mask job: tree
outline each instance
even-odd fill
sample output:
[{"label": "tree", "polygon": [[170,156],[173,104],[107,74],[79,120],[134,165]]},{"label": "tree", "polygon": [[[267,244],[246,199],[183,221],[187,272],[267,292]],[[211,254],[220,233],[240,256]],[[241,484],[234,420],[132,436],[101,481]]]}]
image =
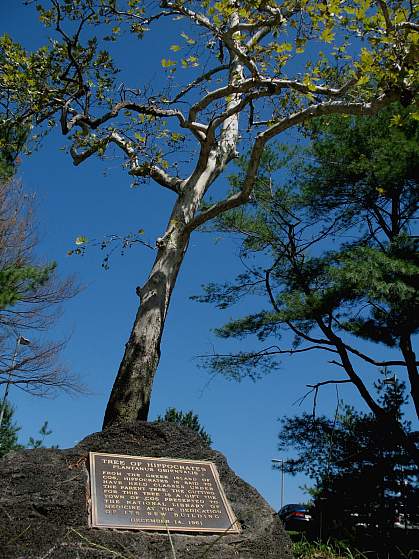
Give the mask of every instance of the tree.
[{"label": "tree", "polygon": [[[412,345],[412,336],[418,331],[419,322],[417,241],[410,228],[417,211],[417,151],[413,147],[418,125],[399,107],[394,107],[369,120],[328,118],[316,122],[307,132],[314,139],[308,150],[312,163],[306,151],[282,147],[282,151],[266,150],[252,204],[247,211],[237,210],[219,219],[218,227],[225,231],[239,233],[243,238],[242,257],[249,257],[248,269],[234,281],[221,285],[209,285],[200,300],[226,308],[250,294],[261,295],[268,306],[256,313],[231,321],[216,332],[224,338],[257,335],[260,341],[272,340],[272,344],[253,351],[208,357],[209,365],[218,371],[238,377],[243,373],[255,377],[266,367],[276,367],[278,356],[321,351],[332,357],[331,364],[347,376],[311,384],[316,397],[320,387],[329,384],[352,383],[370,409],[396,439],[402,442],[419,464],[418,449],[407,436],[397,416],[379,405],[368,388],[367,373],[388,366],[397,366],[407,371],[413,404],[419,411],[417,362]],[[389,346],[396,355],[391,359],[380,359],[357,343],[360,339]],[[290,174],[285,185],[275,185],[275,172],[287,164]],[[395,144],[399,149],[396,162],[393,166]],[[292,171],[294,162],[298,162],[298,171]],[[260,265],[252,259],[261,255]],[[233,187],[240,181],[239,177],[233,181]]]},{"label": "tree", "polygon": [[[26,126],[54,126],[56,121],[69,140],[71,157],[76,166],[95,155],[105,157],[113,147],[122,157],[124,166],[136,180],[150,179],[175,195],[166,231],[157,241],[157,255],[145,285],[137,288],[140,304],[107,407],[103,426],[117,420],[147,419],[152,383],[159,361],[161,340],[170,299],[192,232],[212,218],[249,201],[265,145],[276,136],[315,117],[332,114],[372,114],[397,98],[409,105],[415,90],[414,50],[418,27],[413,21],[413,8],[402,3],[366,0],[315,2],[305,0],[259,1],[163,0],[159,2],[100,0],[55,0],[37,2],[41,20],[55,33],[51,45],[30,53],[4,35],[0,47],[5,62],[1,85],[3,104],[13,108],[3,120],[3,125],[16,122]],[[179,43],[171,45],[169,56],[160,61],[169,81],[157,91],[139,85],[133,75],[130,87],[117,81],[116,66],[88,26],[109,30],[107,39],[116,41],[124,30],[141,39],[144,34],[156,31],[165,18],[180,34]],[[208,198],[210,188],[239,154],[251,150],[240,188],[234,194],[211,203]],[[179,165],[179,159],[185,151],[187,163]]]},{"label": "tree", "polygon": [[27,138],[27,131],[19,127],[2,127],[0,141],[0,181],[3,182],[10,180],[13,176],[15,172],[16,166],[19,161],[19,154],[23,148],[25,142]]},{"label": "tree", "polygon": [[[79,290],[73,278],[59,279],[56,272],[56,264],[38,262],[34,255],[36,242],[30,196],[25,195],[21,187],[16,181],[11,180],[0,185],[0,386],[5,386],[5,393],[0,410],[7,399],[8,388],[12,385],[30,394],[41,396],[53,393],[58,390],[81,391],[82,387],[77,377],[60,362],[59,355],[66,341],[49,341],[45,339],[44,332],[53,327],[61,312],[59,304],[74,296]],[[29,340],[22,335],[28,336]]]},{"label": "tree", "polygon": [[[418,491],[417,478],[418,468],[397,441],[390,437],[381,422],[372,414],[362,413],[341,403],[333,419],[325,416],[315,417],[306,414],[282,419],[279,437],[279,450],[284,451],[295,451],[297,456],[285,462],[285,468],[290,473],[305,472],[315,485],[309,491],[314,497],[314,506],[321,510],[325,518],[334,523],[335,536],[346,529],[350,531],[356,523],[378,524],[381,533],[392,528],[397,511],[402,510],[406,513],[415,513],[416,508],[411,506],[417,499]],[[382,378],[375,386],[381,394],[380,401],[382,406],[398,416],[410,438],[417,440],[419,434],[411,431],[410,424],[402,420],[402,406],[405,402],[405,384],[396,380],[391,384],[384,384]]]},{"label": "tree", "polygon": [[[12,123],[1,128],[0,141],[0,364],[0,385],[4,385],[4,394],[0,403],[0,456],[11,450],[24,448],[16,442],[19,429],[13,421],[14,408],[9,404],[8,395],[10,386],[15,385],[32,394],[43,395],[58,389],[75,390],[81,389],[75,378],[56,360],[64,343],[41,343],[29,340],[20,334],[27,331],[42,331],[53,325],[59,314],[57,304],[77,293],[73,278],[62,282],[56,278],[55,263],[43,264],[36,262],[33,253],[36,243],[33,221],[31,200],[14,178],[20,153],[24,148],[28,135],[28,130]],[[28,444],[40,446],[43,440],[32,439]],[[44,436],[48,435],[46,422],[39,433]]]},{"label": "tree", "polygon": [[62,281],[57,278],[55,263],[41,263],[36,261],[33,252],[37,243],[33,220],[32,198],[23,191],[20,184],[14,177],[20,151],[23,149],[28,135],[24,128],[10,125],[1,128],[0,141],[0,367],[0,384],[6,387],[0,406],[0,427],[12,412],[7,399],[10,385],[15,385],[28,392],[38,395],[42,395],[60,388],[75,390],[81,388],[74,375],[70,374],[57,360],[58,355],[63,346],[63,342],[40,342],[32,339],[30,343],[20,334],[30,332],[31,338],[36,330],[41,332],[51,327],[60,314],[57,304],[75,295],[77,289],[72,278]]},{"label": "tree", "polygon": [[0,427],[0,459],[12,450],[18,450],[24,447],[18,443],[18,433],[20,429],[13,420],[14,409],[7,401],[4,410],[3,420]]},{"label": "tree", "polygon": [[[47,448],[44,446],[45,438],[52,434],[52,430],[48,427],[48,421],[44,421],[43,425],[41,427],[38,432],[38,436],[41,438],[35,438],[30,435],[27,445],[28,448]],[[49,448],[58,448],[58,445],[54,445]]]},{"label": "tree", "polygon": [[164,416],[158,416],[156,421],[166,421],[185,426],[194,431],[198,433],[205,443],[209,446],[213,443],[210,436],[200,424],[198,416],[191,410],[188,412],[184,412],[177,410],[174,408],[168,408],[166,411]]},{"label": "tree", "polygon": [[[374,301],[376,306],[368,316],[352,319],[349,326],[351,333],[366,340],[382,342],[391,347],[398,346],[403,356],[408,374],[412,398],[419,418],[419,378],[415,354],[412,345],[412,336],[419,328],[417,314],[419,310],[417,295],[418,280],[417,239],[413,234],[419,198],[418,180],[419,172],[419,160],[417,147],[419,139],[419,128],[416,120],[409,118],[405,110],[400,106],[383,111],[377,118],[357,122],[354,128],[337,119],[329,124],[321,142],[313,142],[313,152],[317,165],[306,165],[299,182],[304,192],[304,198],[311,210],[311,215],[318,214],[336,219],[343,225],[360,225],[364,219],[367,226],[364,238],[372,237],[368,253],[353,251],[356,269],[361,272],[360,259],[367,256],[364,278],[360,279],[356,288],[360,294],[368,294]],[[368,285],[374,263],[379,271],[374,283],[375,294]],[[342,276],[342,280],[350,279],[350,259]],[[314,126],[309,133],[314,140],[321,131]],[[371,247],[379,250],[372,252]]]},{"label": "tree", "polygon": [[[17,163],[19,162],[19,155],[23,150],[28,138],[29,132],[25,127],[11,122],[6,122],[2,119],[0,131],[0,182],[2,183],[11,179],[15,173]],[[10,114],[10,107],[6,98],[2,103],[2,111],[5,121]],[[0,52],[0,67],[7,63],[2,52]]]}]

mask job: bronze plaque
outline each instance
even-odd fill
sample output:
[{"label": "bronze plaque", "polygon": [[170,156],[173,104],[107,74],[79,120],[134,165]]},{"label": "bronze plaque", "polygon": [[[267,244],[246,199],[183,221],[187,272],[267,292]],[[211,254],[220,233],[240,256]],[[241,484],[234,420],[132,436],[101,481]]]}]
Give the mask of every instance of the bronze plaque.
[{"label": "bronze plaque", "polygon": [[240,529],[222,488],[216,467],[213,462],[160,458],[131,456],[90,452],[91,503],[91,523],[92,527],[152,530],[219,532],[239,533]]}]

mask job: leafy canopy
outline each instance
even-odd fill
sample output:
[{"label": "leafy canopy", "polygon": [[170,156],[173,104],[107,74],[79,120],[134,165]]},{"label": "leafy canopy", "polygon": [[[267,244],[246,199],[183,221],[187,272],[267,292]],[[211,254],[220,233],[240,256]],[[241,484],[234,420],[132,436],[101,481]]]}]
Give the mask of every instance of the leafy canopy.
[{"label": "leafy canopy", "polygon": [[[380,105],[398,97],[408,106],[416,89],[415,55],[418,43],[414,7],[402,1],[380,2],[365,0],[314,2],[308,0],[258,1],[203,1],[182,0],[145,2],[141,0],[48,0],[36,2],[39,18],[52,34],[50,44],[30,53],[6,34],[0,40],[0,100],[3,114],[0,126],[9,131],[13,123],[35,129],[34,140],[58,124],[64,134],[69,136],[73,161],[78,164],[95,153],[102,157],[110,147],[120,148],[126,164],[134,176],[153,176],[154,165],[171,168],[176,177],[176,158],[169,156],[172,152],[190,150],[189,140],[203,137],[214,118],[215,129],[224,122],[226,106],[234,113],[245,111],[248,115],[248,132],[268,131],[271,136],[318,113],[370,111],[373,99]],[[159,27],[160,22],[168,18],[179,37],[177,42],[167,46],[167,56],[161,60],[161,69],[166,73],[167,83],[158,91],[138,83],[133,75],[131,85],[118,82],[118,70],[126,69],[123,58],[116,63],[112,60],[112,43],[129,34],[139,40]],[[181,114],[185,100],[191,109],[188,115]],[[238,65],[234,71],[230,63],[235,56]],[[292,115],[295,120],[285,123],[280,121]]]}]

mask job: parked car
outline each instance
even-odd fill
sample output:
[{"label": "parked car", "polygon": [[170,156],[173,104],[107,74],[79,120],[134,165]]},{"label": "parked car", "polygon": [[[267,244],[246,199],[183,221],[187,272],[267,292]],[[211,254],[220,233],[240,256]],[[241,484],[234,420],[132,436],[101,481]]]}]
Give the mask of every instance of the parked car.
[{"label": "parked car", "polygon": [[311,526],[312,520],[312,516],[309,508],[307,505],[299,504],[288,504],[281,508],[278,515],[282,522],[286,530],[307,531]]},{"label": "parked car", "polygon": [[394,529],[413,530],[419,530],[419,520],[418,515],[399,513],[398,512],[394,520]]}]

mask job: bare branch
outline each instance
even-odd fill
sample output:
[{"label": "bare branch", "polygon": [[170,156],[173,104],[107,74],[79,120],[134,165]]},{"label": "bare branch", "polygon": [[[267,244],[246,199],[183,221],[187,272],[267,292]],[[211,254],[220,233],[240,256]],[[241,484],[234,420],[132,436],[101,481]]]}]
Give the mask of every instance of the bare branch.
[{"label": "bare branch", "polygon": [[278,94],[285,89],[291,89],[304,94],[321,95],[331,97],[339,97],[345,94],[357,81],[355,78],[350,80],[340,88],[331,88],[324,86],[307,85],[296,80],[281,79],[269,78],[255,78],[253,77],[234,82],[231,82],[227,85],[219,88],[207,94],[191,107],[189,114],[189,121],[196,121],[197,114],[205,109],[213,102],[227,97],[236,94],[251,92],[253,90],[258,97],[270,97]]},{"label": "bare branch", "polygon": [[[395,366],[401,366],[406,367],[407,363],[402,360],[388,360],[382,361],[376,360],[372,358],[364,353],[356,349],[345,343],[345,348],[351,353],[358,356],[365,361],[378,367]],[[419,362],[416,362],[416,365],[419,365]]]},{"label": "bare branch", "polygon": [[120,17],[122,16],[126,17],[130,19],[134,19],[139,22],[143,25],[148,25],[154,21],[164,17],[172,15],[172,12],[166,11],[161,11],[154,15],[148,17],[144,17],[139,15],[132,12],[127,12],[122,10],[118,10],[113,4],[108,6],[109,13],[116,15]]},{"label": "bare branch", "polygon": [[198,214],[195,218],[190,221],[187,226],[187,230],[192,231],[209,220],[214,218],[224,212],[239,206],[246,202],[249,196],[247,196],[241,191],[234,194],[224,200],[217,202],[207,209]]},{"label": "bare branch", "polygon": [[[63,134],[67,134],[75,125],[82,126],[87,126],[91,129],[94,130],[106,122],[118,116],[121,110],[127,110],[156,117],[173,117],[177,118],[181,127],[186,128],[195,129],[194,125],[187,122],[181,111],[177,109],[166,109],[153,105],[142,105],[137,103],[126,101],[121,101],[115,105],[112,109],[100,117],[93,119],[88,116],[88,115],[77,113],[68,121],[62,121],[62,128]],[[199,125],[195,128],[199,129]]]},{"label": "bare branch", "polygon": [[130,174],[134,176],[140,176],[144,177],[148,176],[152,178],[156,182],[162,186],[167,188],[171,190],[176,193],[179,193],[186,182],[186,181],[181,179],[177,177],[170,176],[167,172],[155,165],[149,165],[145,164],[140,166],[131,168]]},{"label": "bare branch", "polygon": [[174,98],[170,103],[174,103],[178,101],[192,89],[201,83],[205,81],[209,81],[211,77],[215,74],[229,69],[229,65],[225,64],[226,65],[221,65],[214,68],[208,71],[197,78],[180,91]]},{"label": "bare branch", "polygon": [[309,384],[305,385],[309,388],[316,389],[322,386],[332,384],[337,384],[352,383],[352,381],[348,379],[345,379],[341,380],[331,380],[319,382],[313,385]]},{"label": "bare branch", "polygon": [[409,29],[415,31],[419,31],[419,24],[413,22],[407,21],[399,23],[395,26],[398,28],[405,29]]},{"label": "bare branch", "polygon": [[113,131],[108,135],[103,138],[99,139],[83,152],[78,152],[73,145],[70,151],[74,165],[78,165],[100,150],[105,150],[109,143],[114,143],[125,152],[129,160],[130,174],[134,176],[148,176],[155,180],[160,185],[171,190],[176,193],[179,193],[180,189],[184,183],[182,179],[171,176],[156,165],[147,163],[140,164],[138,160],[138,154],[131,141],[124,139],[118,132]]},{"label": "bare branch", "polygon": [[317,405],[317,401],[319,389],[322,386],[330,384],[335,384],[333,385],[348,383],[352,383],[352,381],[348,379],[342,380],[330,380],[317,383],[313,385],[308,384],[307,387],[312,389],[307,392],[293,404],[297,403],[300,405],[314,392],[312,417],[315,418]]}]

